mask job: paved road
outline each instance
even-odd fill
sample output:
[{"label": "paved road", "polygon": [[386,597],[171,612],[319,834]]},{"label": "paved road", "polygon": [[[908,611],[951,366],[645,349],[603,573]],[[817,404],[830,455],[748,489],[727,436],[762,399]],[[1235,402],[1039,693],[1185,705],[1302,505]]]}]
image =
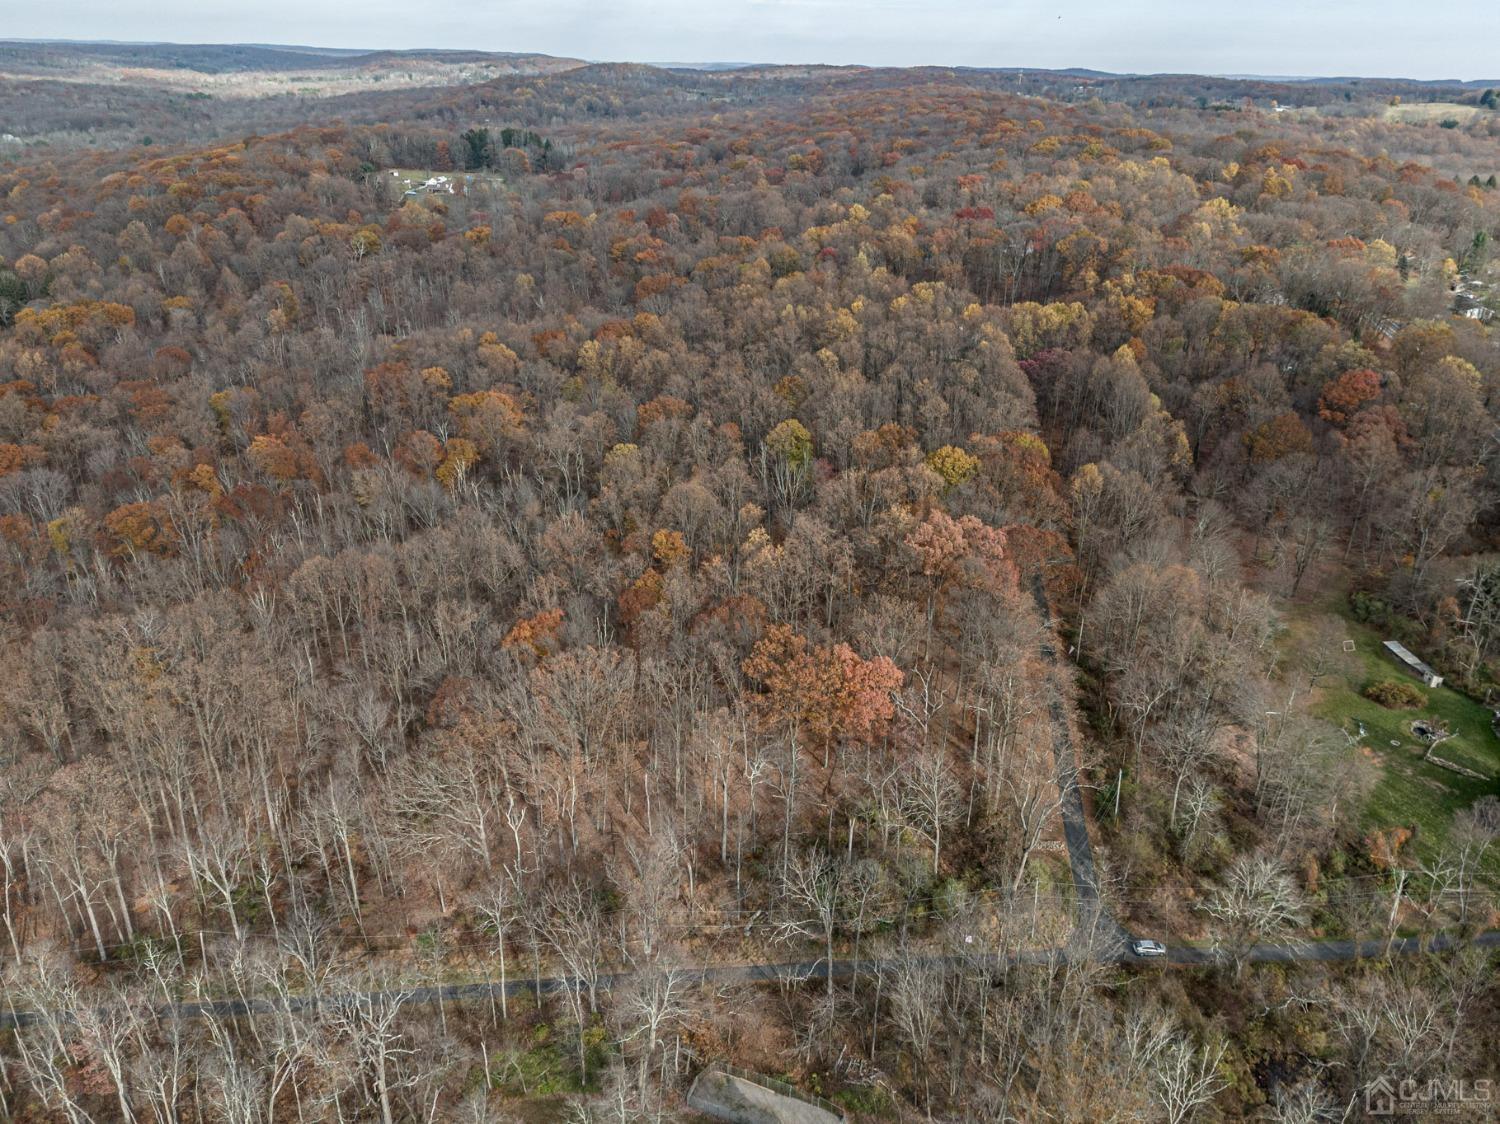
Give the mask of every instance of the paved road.
[{"label": "paved road", "polygon": [[[1015,965],[1059,963],[1080,958],[1115,963],[1148,963],[1128,952],[1129,934],[1103,905],[1079,786],[1075,754],[1064,707],[1054,691],[1049,707],[1054,727],[1054,748],[1066,841],[1079,909],[1067,947],[962,958],[963,964],[987,966],[993,973]],[[303,1012],[359,1000],[381,1004],[484,1001],[505,996],[544,995],[582,989],[586,983],[578,977],[556,976],[461,984],[399,988],[358,993],[295,996],[286,1000],[232,999],[159,1005],[153,1011],[161,1019],[188,1019],[269,1014],[279,1010]],[[1500,949],[1500,930],[1466,938],[1441,935],[1424,941],[1417,938],[1325,941],[1261,945],[1250,950],[1245,959],[1257,962],[1329,962],[1447,950],[1465,945]],[[904,963],[892,958],[821,960],[685,966],[677,969],[690,982],[721,984],[753,984],[791,979],[820,980],[866,974]],[[1221,950],[1185,946],[1169,949],[1167,964],[1187,966],[1229,963],[1231,958]],[[0,1030],[35,1022],[35,1012],[0,1011]],[[632,972],[603,975],[595,986],[602,991],[615,989],[633,977]],[[1057,663],[1056,648],[1050,626],[1039,647],[1043,660]],[[1040,576],[1032,589],[1044,620],[1051,620]],[[918,958],[918,962],[936,965],[959,963],[961,958],[940,955]]]},{"label": "paved road", "polygon": [[[1387,941],[1382,939],[1303,942],[1299,944],[1279,944],[1256,946],[1246,959],[1257,962],[1299,962],[1340,961],[1383,957],[1387,951]],[[1487,931],[1468,938],[1444,934],[1424,939],[1415,937],[1399,938],[1389,943],[1390,955],[1408,955],[1425,952],[1440,952],[1467,946],[1486,948],[1500,948],[1500,931]],[[1229,960],[1228,954],[1206,948],[1180,947],[1169,950],[1168,960],[1173,964],[1192,965],[1223,963]],[[1126,952],[1121,960],[1138,960]]]},{"label": "paved road", "polygon": [[[1065,709],[1054,689],[1049,708],[1053,726],[1054,757],[1061,797],[1061,813],[1078,911],[1066,954],[1122,963],[1143,962],[1128,950],[1133,937],[1103,903],[1079,784],[1076,757]],[[1381,956],[1388,950],[1386,940],[1344,940],[1256,946],[1246,958],[1258,962],[1334,961]],[[1038,650],[1045,663],[1060,665],[1051,614],[1040,569],[1033,580],[1033,596],[1047,626]],[[1414,937],[1392,941],[1388,949],[1393,955],[1446,950],[1465,943],[1460,939],[1440,935],[1425,943]],[[1170,949],[1166,960],[1173,964],[1200,965],[1227,962],[1228,955],[1212,949],[1183,946]],[[1486,932],[1467,942],[1480,947],[1500,947],[1500,932]]]},{"label": "paved road", "polygon": [[[505,996],[549,995],[585,988],[585,982],[576,976],[509,979],[503,986],[497,981],[295,996],[284,1001],[267,999],[195,1001],[153,1006],[154,1015],[163,1020],[262,1015],[282,1011],[306,1013],[359,1000],[379,1004],[424,1004],[485,1001]],[[1253,948],[1245,958],[1254,962],[1330,962],[1439,951],[1461,947],[1500,948],[1500,931],[1487,931],[1468,938],[1440,935],[1428,939],[1400,938],[1388,944],[1384,939],[1326,941],[1263,945]],[[687,982],[707,984],[754,984],[791,980],[841,979],[894,968],[910,961],[895,958],[825,959],[729,965],[722,964],[685,966],[675,969]],[[1079,957],[1072,946],[975,957],[937,955],[914,958],[919,965],[940,966],[959,964],[985,967],[996,973],[1013,966],[1059,964]],[[1168,965],[1195,966],[1231,963],[1227,953],[1207,948],[1181,947],[1171,949],[1166,959]],[[0,1011],[0,1030],[36,1022],[34,1011]],[[1090,958],[1115,963],[1148,964],[1123,949],[1091,952]],[[635,977],[631,971],[600,976],[596,986],[602,992],[616,989]]]},{"label": "paved road", "polygon": [[[1065,709],[1054,688],[1049,687],[1054,760],[1061,797],[1061,816],[1078,909],[1070,945],[1093,949],[1101,943],[1107,949],[1123,953],[1132,937],[1102,903],[1097,873],[1079,783],[1075,752]],[[1046,627],[1039,646],[1039,654],[1044,662],[1055,667],[1059,664],[1050,608],[1046,596],[1040,569],[1033,580],[1033,595]]]}]

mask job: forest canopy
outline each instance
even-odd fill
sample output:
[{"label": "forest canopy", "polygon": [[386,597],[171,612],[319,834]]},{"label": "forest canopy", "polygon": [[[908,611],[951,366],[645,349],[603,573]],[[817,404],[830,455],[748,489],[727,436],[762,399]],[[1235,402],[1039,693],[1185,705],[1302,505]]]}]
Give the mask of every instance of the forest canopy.
[{"label": "forest canopy", "polygon": [[[1330,1119],[1379,1074],[1482,1076],[1498,998],[1481,949],[1386,965],[1261,964],[1268,947],[1485,928],[1495,913],[1500,752],[1485,706],[1500,681],[1500,387],[1491,248],[1500,230],[1500,112],[1476,90],[1446,91],[1478,113],[1459,129],[1313,110],[1353,100],[1308,86],[1296,112],[1276,112],[1260,83],[784,67],[712,75],[640,66],[527,67],[478,83],[163,110],[182,92],[124,88],[106,113],[91,87],[34,112],[38,140],[0,162],[0,844],[7,1006],[40,1015],[8,1035],[6,1103],[55,1119],[290,1119],[498,1119],[536,1096],[566,1097],[581,1119],[670,1119],[699,1070],[725,1061],[820,1089],[860,1119]],[[1201,943],[1220,958],[1133,989],[1124,933]],[[160,1011],[185,999],[342,996],[257,1019],[222,1011],[200,1037]],[[808,959],[827,969],[798,987],[700,986],[689,967]],[[554,994],[433,1007],[409,994],[419,983],[568,979]],[[1400,638],[1447,679],[1428,694],[1365,651]],[[142,144],[134,101],[161,111],[167,131]],[[74,146],[75,127],[120,143]]]}]

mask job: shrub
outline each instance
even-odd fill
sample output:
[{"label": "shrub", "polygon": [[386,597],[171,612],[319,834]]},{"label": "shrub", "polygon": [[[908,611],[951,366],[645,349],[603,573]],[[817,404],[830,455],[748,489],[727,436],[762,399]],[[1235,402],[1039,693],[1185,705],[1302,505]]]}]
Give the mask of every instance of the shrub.
[{"label": "shrub", "polygon": [[1363,693],[1365,697],[1389,709],[1417,709],[1425,706],[1427,699],[1423,693],[1409,683],[1387,680],[1375,683],[1366,688]]},{"label": "shrub", "polygon": [[848,1087],[833,1094],[832,1100],[851,1113],[863,1117],[873,1117],[881,1119],[899,1119],[899,1114],[897,1106],[889,1091],[880,1085],[871,1084]]},{"label": "shrub", "polygon": [[1350,595],[1350,606],[1352,614],[1356,620],[1378,626],[1386,626],[1392,617],[1390,604],[1376,594],[1358,589]]}]

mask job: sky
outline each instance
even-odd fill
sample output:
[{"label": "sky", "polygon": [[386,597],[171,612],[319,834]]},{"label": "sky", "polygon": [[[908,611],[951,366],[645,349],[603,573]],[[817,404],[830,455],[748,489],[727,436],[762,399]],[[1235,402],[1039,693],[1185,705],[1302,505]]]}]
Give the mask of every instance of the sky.
[{"label": "sky", "polygon": [[1500,78],[1500,5],[1491,0],[1177,0],[539,0],[233,0],[50,0],[46,3],[0,2],[0,36],[218,43],[291,43],[333,47],[454,48],[547,53],[596,60],[654,62],[747,62],[1096,68],[1109,71],[1310,76],[1346,75],[1470,79]]}]

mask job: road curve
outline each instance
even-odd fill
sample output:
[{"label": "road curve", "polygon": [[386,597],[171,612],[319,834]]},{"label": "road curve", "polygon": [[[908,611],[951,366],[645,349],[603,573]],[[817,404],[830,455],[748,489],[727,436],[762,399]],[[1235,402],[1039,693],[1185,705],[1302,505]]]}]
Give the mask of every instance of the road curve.
[{"label": "road curve", "polygon": [[[1058,964],[1069,961],[1090,960],[1120,964],[1151,964],[1129,953],[1129,934],[1103,905],[1078,780],[1078,772],[1066,711],[1054,690],[1049,704],[1064,830],[1078,905],[1074,930],[1066,947],[964,957],[940,955],[915,957],[917,964],[982,966],[995,973],[1014,966]],[[588,987],[582,977],[554,976],[459,984],[400,987],[370,991],[296,995],[285,999],[225,999],[155,1005],[151,1013],[163,1020],[257,1016],[279,1012],[304,1013],[357,1001],[378,1004],[469,1002],[514,996],[555,994]],[[1312,941],[1256,945],[1243,958],[1253,962],[1330,962],[1451,950],[1462,947],[1500,948],[1500,931],[1488,931],[1469,937],[1445,935],[1423,938]],[[699,984],[754,984],[788,980],[821,980],[872,973],[910,963],[912,958],[819,959],[813,960],[662,967]],[[1234,959],[1222,949],[1182,946],[1169,949],[1164,963],[1184,967],[1229,964]],[[1043,584],[1038,574],[1032,590],[1047,627],[1038,650],[1049,664],[1058,661]],[[34,1024],[36,1011],[0,1010],[0,1030]],[[621,972],[599,976],[594,988],[605,992],[619,987],[639,973]]]}]

